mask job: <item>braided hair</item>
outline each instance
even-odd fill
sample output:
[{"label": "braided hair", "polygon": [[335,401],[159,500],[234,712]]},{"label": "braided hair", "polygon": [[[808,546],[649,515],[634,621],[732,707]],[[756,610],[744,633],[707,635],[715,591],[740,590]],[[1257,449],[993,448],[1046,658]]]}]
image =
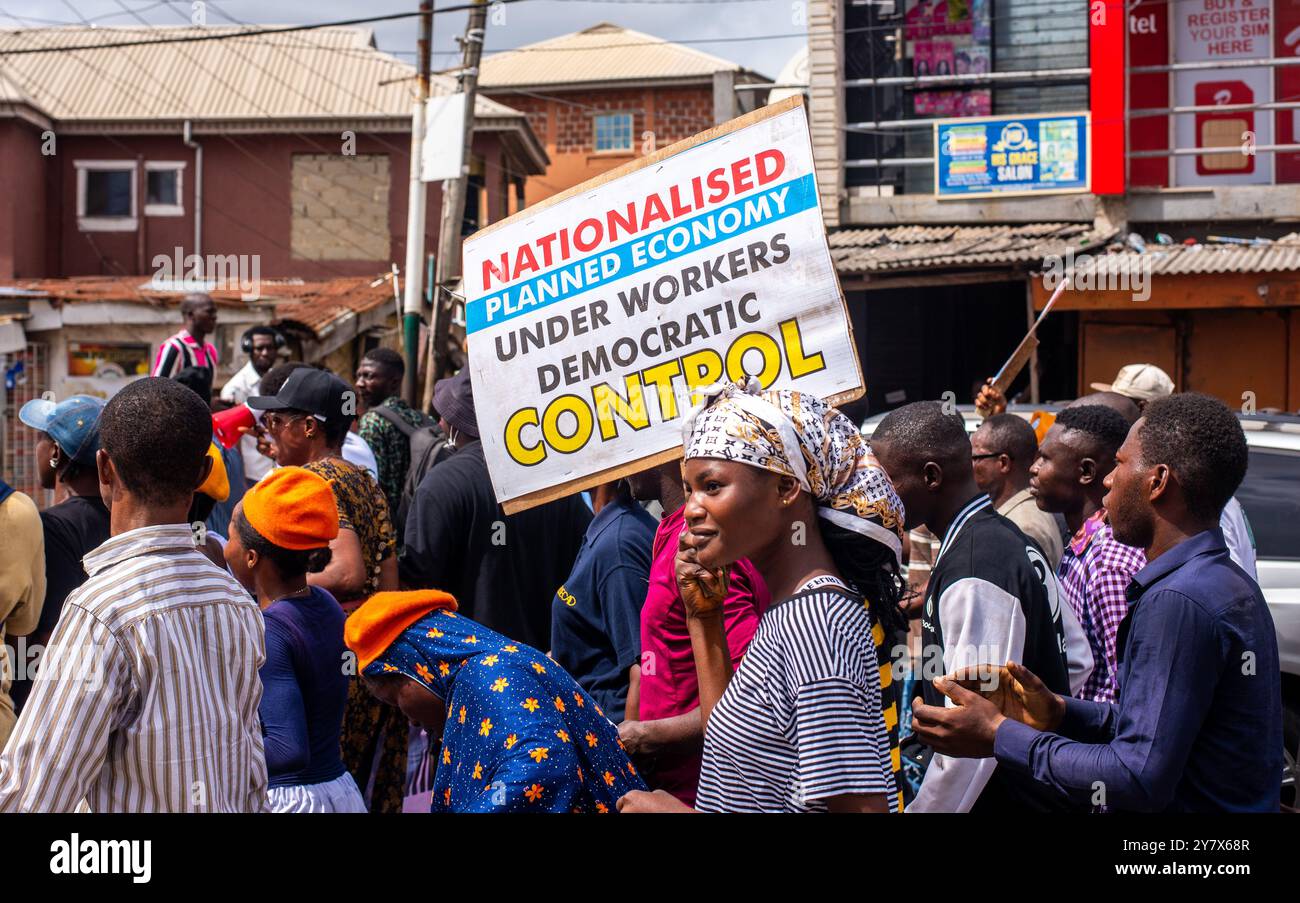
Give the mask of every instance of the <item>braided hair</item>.
[{"label": "braided hair", "polygon": [[908,585],[902,575],[896,555],[885,545],[858,532],[842,527],[823,518],[819,518],[822,539],[842,576],[863,595],[869,605],[871,613],[888,635],[908,631],[908,620],[900,605]]}]

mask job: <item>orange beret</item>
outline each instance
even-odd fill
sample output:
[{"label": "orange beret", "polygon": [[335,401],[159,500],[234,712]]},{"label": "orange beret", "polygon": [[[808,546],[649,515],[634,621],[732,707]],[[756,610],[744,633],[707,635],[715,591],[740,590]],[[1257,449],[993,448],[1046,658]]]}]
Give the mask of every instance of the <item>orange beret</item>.
[{"label": "orange beret", "polygon": [[457,602],[450,594],[436,590],[382,592],[373,595],[350,615],[345,623],[345,644],[358,656],[358,673],[363,671],[387,650],[403,631],[432,611],[442,609],[453,611],[457,610]]},{"label": "orange beret", "polygon": [[334,494],[328,482],[320,476],[303,468],[290,466],[275,469],[245,493],[242,501],[244,518],[261,536],[278,547],[293,550],[317,549],[327,546],[339,534],[339,518]]}]

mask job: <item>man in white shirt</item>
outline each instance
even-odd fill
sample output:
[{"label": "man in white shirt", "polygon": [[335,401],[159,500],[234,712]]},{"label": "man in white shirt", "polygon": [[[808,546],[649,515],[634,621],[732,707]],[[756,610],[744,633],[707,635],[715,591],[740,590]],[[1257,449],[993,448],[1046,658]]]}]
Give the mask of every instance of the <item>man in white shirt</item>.
[{"label": "man in white shirt", "polygon": [[[246,330],[241,339],[241,348],[249,357],[248,362],[223,387],[220,394],[221,400],[233,405],[243,404],[249,396],[258,394],[258,387],[261,379],[275,363],[279,349],[285,345],[284,337],[271,326],[258,325]],[[245,479],[250,487],[256,483],[272,469],[274,462],[257,449],[257,437],[249,432],[240,440],[239,447],[243,463]]]}]

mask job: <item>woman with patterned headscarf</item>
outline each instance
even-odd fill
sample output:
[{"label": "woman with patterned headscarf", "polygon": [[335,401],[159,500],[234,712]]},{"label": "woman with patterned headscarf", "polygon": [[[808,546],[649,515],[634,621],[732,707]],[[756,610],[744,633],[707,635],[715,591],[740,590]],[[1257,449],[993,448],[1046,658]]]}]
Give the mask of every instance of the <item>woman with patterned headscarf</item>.
[{"label": "woman with patterned headscarf", "polygon": [[[684,423],[686,501],[676,569],[698,671],[705,740],[696,808],[701,810],[749,812],[902,811],[897,701],[886,640],[906,625],[900,608],[903,507],[889,480],[850,420],[817,398],[790,390],[762,392],[732,384],[711,387]],[[740,668],[733,674],[720,612],[726,594],[728,565],[745,557],[759,570],[772,598]],[[683,811],[686,807],[665,793],[633,793],[619,802],[621,811]]]},{"label": "woman with patterned headscarf", "polygon": [[624,751],[616,729],[593,699],[559,666],[537,650],[511,640],[457,613],[454,598],[439,591],[377,593],[347,620],[344,640],[356,655],[359,672],[371,693],[424,727],[433,741],[441,743],[431,802],[434,812],[612,812],[621,795],[646,788]]}]

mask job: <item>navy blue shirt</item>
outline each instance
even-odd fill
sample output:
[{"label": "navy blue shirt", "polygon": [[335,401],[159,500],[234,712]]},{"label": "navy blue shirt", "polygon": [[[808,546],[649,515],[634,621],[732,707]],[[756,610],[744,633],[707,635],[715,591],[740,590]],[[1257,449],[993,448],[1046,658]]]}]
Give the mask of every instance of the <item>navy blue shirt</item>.
[{"label": "navy blue shirt", "polygon": [[1111,810],[1170,812],[1245,811],[1275,812],[1279,810],[1283,744],[1278,649],[1273,622],[1258,584],[1231,560],[1218,527],[1195,535],[1156,558],[1135,575],[1128,589],[1129,611],[1118,630],[1118,701],[1112,704],[1068,699],[1059,734],[1038,732],[1019,722],[1007,720],[997,730],[994,755],[1003,766],[1025,770],[1038,780],[1082,800],[1092,799],[1099,781],[1104,788],[1104,804]]},{"label": "navy blue shirt", "polygon": [[629,683],[628,670],[638,662],[640,651],[640,612],[647,594],[652,545],[658,523],[634,501],[619,499],[606,504],[588,526],[571,572],[552,602],[551,657],[596,699],[608,718],[616,723],[623,719]]},{"label": "navy blue shirt", "polygon": [[323,783],[340,777],[344,772],[340,749],[340,736],[349,682],[344,670],[344,613],[332,594],[314,586],[307,596],[282,598],[264,609],[266,660],[260,671],[264,691],[259,708],[270,787]]}]

